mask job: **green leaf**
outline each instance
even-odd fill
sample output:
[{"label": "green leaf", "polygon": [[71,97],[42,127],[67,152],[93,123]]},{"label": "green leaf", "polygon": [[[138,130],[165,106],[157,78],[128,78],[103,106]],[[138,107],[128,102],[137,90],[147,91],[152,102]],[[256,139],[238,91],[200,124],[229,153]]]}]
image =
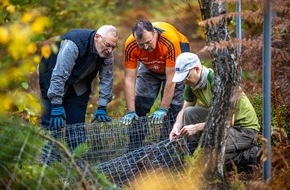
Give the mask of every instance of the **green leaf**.
[{"label": "green leaf", "polygon": [[29,88],[28,82],[22,82],[21,85],[23,89],[28,90],[28,86]]},{"label": "green leaf", "polygon": [[89,148],[87,144],[83,143],[79,145],[78,145],[74,151],[73,153],[73,157],[81,157],[85,155],[89,150]]}]

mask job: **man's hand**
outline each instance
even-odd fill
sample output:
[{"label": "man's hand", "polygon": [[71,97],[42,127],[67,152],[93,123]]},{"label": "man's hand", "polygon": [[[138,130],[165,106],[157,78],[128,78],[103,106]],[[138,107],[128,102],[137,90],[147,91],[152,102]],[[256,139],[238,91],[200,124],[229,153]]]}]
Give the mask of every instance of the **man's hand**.
[{"label": "man's hand", "polygon": [[151,115],[148,117],[151,118],[151,123],[154,124],[162,124],[165,117],[167,115],[168,109],[162,108],[160,108],[160,109],[156,111]]},{"label": "man's hand", "polygon": [[170,133],[169,137],[170,141],[173,141],[177,139],[180,134],[179,132],[180,130],[180,125],[177,123],[175,123],[171,132]]},{"label": "man's hand", "polygon": [[122,124],[127,125],[133,124],[132,123],[134,119],[137,120],[139,119],[138,116],[135,111],[130,111],[126,113],[126,114],[122,119]]},{"label": "man's hand", "polygon": [[94,113],[94,114],[93,118],[91,122],[94,122],[96,120],[99,122],[107,122],[111,121],[111,119],[108,115],[106,109],[107,108],[103,106],[99,106],[97,110]]},{"label": "man's hand", "polygon": [[190,137],[204,130],[204,127],[205,123],[199,123],[197,124],[184,126],[180,131],[180,136]]},{"label": "man's hand", "polygon": [[62,127],[64,127],[65,122],[63,121],[66,120],[66,116],[65,111],[63,107],[64,106],[58,105],[52,105],[51,115],[49,127],[50,125],[51,129],[55,129],[54,130],[58,129]]}]

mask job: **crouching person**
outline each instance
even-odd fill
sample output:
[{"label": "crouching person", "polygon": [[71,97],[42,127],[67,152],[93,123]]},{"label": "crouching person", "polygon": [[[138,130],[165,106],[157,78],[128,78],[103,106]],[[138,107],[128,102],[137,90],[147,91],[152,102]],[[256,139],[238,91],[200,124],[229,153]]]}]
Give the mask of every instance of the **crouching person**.
[{"label": "crouching person", "polygon": [[[201,134],[204,129],[206,118],[209,113],[209,109],[213,93],[214,77],[214,73],[212,69],[207,68],[201,64],[197,55],[187,52],[179,55],[176,60],[175,74],[173,78],[173,82],[182,82],[185,84],[184,95],[184,101],[183,106],[178,115],[175,123],[169,137],[171,141],[179,137],[185,137],[188,139],[189,147],[194,151],[198,144]],[[253,107],[246,95],[241,90],[238,100],[236,101],[232,125],[229,130],[229,134],[226,145],[225,162],[226,166],[231,166],[232,162],[239,167],[243,167],[246,165],[255,165],[257,162],[257,155],[258,147],[256,146],[258,133],[260,129],[257,116]]]}]

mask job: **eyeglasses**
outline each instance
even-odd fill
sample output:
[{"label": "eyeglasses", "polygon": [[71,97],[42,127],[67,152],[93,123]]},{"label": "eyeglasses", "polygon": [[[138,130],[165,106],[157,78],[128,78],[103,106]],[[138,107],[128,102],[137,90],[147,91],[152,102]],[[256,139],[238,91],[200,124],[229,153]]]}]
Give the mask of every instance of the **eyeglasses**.
[{"label": "eyeglasses", "polygon": [[184,80],[184,81],[188,81],[190,77],[192,72],[191,73],[192,69],[190,69],[187,75]]},{"label": "eyeglasses", "polygon": [[151,45],[150,44],[150,42],[151,44],[154,38],[154,33],[155,35],[154,31],[152,34],[152,38],[146,42],[142,43],[138,43],[137,42],[138,46],[142,47]]},{"label": "eyeglasses", "polygon": [[119,46],[116,45],[113,45],[109,43],[101,36],[100,36],[105,46],[105,47],[114,49]]}]

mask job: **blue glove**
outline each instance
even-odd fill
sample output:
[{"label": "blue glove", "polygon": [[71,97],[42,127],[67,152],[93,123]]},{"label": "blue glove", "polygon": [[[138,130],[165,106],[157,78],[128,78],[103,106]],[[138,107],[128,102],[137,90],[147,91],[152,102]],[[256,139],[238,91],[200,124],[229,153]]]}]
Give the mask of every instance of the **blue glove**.
[{"label": "blue glove", "polygon": [[99,106],[97,110],[94,113],[94,114],[93,118],[91,122],[94,122],[96,120],[99,122],[108,122],[112,120],[108,115],[106,109],[107,108],[103,106]]},{"label": "blue glove", "polygon": [[66,116],[65,111],[63,107],[64,106],[58,105],[52,105],[53,109],[52,107],[51,113],[50,124],[49,124],[52,129],[58,129],[62,127],[64,127],[65,123],[64,124],[64,120],[66,120]]},{"label": "blue glove", "polygon": [[168,109],[162,108],[158,108],[160,109],[156,111],[151,115],[148,117],[151,118],[151,123],[154,124],[162,124],[165,117],[167,115]]},{"label": "blue glove", "polygon": [[138,116],[135,111],[130,111],[126,113],[126,114],[122,119],[122,124],[127,125],[133,124],[132,123],[134,119],[137,120],[139,119]]}]

